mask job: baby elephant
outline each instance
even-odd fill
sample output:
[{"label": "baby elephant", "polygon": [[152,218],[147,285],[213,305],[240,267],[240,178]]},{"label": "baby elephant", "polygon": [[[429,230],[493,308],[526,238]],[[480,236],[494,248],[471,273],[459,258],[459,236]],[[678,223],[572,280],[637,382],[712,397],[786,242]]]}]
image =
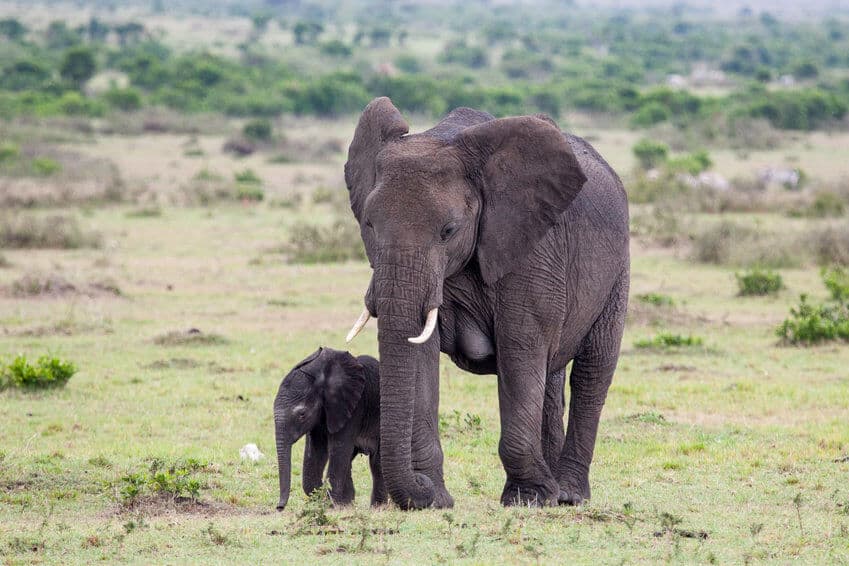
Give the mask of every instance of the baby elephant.
[{"label": "baby elephant", "polygon": [[379,462],[379,384],[378,361],[369,356],[353,357],[350,353],[326,348],[321,348],[297,365],[282,381],[274,405],[280,495],[277,510],[283,510],[288,502],[291,479],[291,446],[306,434],[302,479],[304,492],[309,495],[321,486],[325,467],[329,458],[328,476],[332,501],[338,505],[352,503],[355,493],[351,473],[352,459],[359,453],[368,455],[373,481],[371,505],[384,504],[387,499]]}]

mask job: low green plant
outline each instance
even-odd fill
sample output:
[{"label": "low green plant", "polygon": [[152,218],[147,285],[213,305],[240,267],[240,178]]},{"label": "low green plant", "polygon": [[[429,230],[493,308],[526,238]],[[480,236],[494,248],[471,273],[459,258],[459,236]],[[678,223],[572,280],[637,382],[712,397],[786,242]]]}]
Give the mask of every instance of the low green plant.
[{"label": "low green plant", "polygon": [[811,345],[824,342],[838,340],[849,341],[849,302],[841,301],[835,301],[823,304],[813,304],[809,302],[807,294],[802,294],[798,305],[790,309],[790,316],[782,322],[776,330],[776,333],[783,343],[795,345]]},{"label": "low green plant", "polygon": [[20,154],[20,150],[18,145],[10,143],[3,143],[0,147],[0,163],[2,163],[16,160]]},{"label": "low green plant", "polygon": [[633,146],[632,151],[639,163],[641,168],[645,170],[656,168],[666,162],[669,152],[669,148],[665,143],[643,138]]},{"label": "low green plant", "polygon": [[762,296],[775,294],[784,288],[783,280],[780,274],[774,271],[766,269],[755,268],[742,273],[735,273],[735,277],[737,281],[740,296]]},{"label": "low green plant", "polygon": [[247,122],[243,127],[242,132],[247,139],[254,141],[266,142],[272,139],[273,129],[270,119],[264,118],[258,118]]},{"label": "low green plant", "polygon": [[841,196],[831,191],[823,191],[818,193],[811,204],[806,211],[804,215],[817,218],[840,217],[844,215],[846,211],[846,204]]},{"label": "low green plant", "polygon": [[131,506],[141,497],[146,495],[164,497],[173,501],[189,500],[196,501],[199,497],[203,484],[196,474],[208,467],[209,463],[191,458],[177,461],[169,464],[159,458],[153,458],[146,471],[132,471],[121,477],[119,488],[122,503],[126,506]]},{"label": "low green plant", "polygon": [[824,284],[829,291],[833,300],[838,301],[845,301],[849,300],[849,268],[838,266],[832,266],[827,268],[823,268],[821,272],[821,276]]},{"label": "low green plant", "polygon": [[237,183],[253,185],[262,185],[262,179],[252,170],[248,168],[248,169],[234,173],[234,178]]},{"label": "low green plant", "polygon": [[638,295],[637,298],[640,302],[658,307],[670,307],[674,306],[674,301],[671,296],[652,292]]},{"label": "low green plant", "polygon": [[33,173],[39,176],[43,176],[45,177],[53,175],[61,171],[62,167],[60,163],[48,157],[38,157],[32,160],[31,165]]},{"label": "low green plant", "polygon": [[261,186],[251,184],[239,183],[236,188],[236,198],[241,201],[246,201],[259,202],[263,200],[265,195],[264,191]]},{"label": "low green plant", "polygon": [[329,514],[332,503],[329,493],[329,486],[325,484],[314,491],[309,495],[303,509],[297,514],[295,525],[295,534],[301,535],[308,534],[312,534],[330,529],[335,528],[337,524],[335,517]]},{"label": "low green plant", "polygon": [[703,339],[697,336],[676,334],[665,332],[661,332],[650,338],[637,340],[635,343],[635,348],[646,349],[661,349],[691,347],[698,347],[703,345]]},{"label": "low green plant", "polygon": [[33,389],[47,389],[64,387],[77,370],[73,364],[52,356],[41,356],[34,364],[30,363],[24,355],[19,355],[9,364],[0,366],[0,390],[8,388]]}]

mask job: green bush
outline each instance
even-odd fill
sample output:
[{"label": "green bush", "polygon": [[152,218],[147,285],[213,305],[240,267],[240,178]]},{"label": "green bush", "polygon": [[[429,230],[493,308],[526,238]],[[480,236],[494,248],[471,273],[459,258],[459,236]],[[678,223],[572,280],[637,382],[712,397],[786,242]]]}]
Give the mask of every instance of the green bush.
[{"label": "green bush", "polygon": [[112,88],[105,93],[103,97],[107,104],[116,109],[128,112],[135,111],[141,108],[142,104],[142,98],[141,94],[137,89],[131,88]]},{"label": "green bush", "polygon": [[249,185],[262,185],[262,179],[252,170],[248,168],[248,169],[234,173],[235,182]]},{"label": "green bush", "polygon": [[63,361],[58,358],[50,356],[43,356],[38,359],[35,364],[30,364],[24,355],[18,355],[11,364],[0,366],[0,390],[7,388],[38,389],[44,389],[64,387],[72,376],[77,372],[76,368],[72,363]]},{"label": "green bush", "polygon": [[645,170],[653,169],[663,164],[668,158],[669,148],[665,143],[643,138],[633,146],[632,150],[639,163],[641,168]]},{"label": "green bush", "polygon": [[236,198],[241,201],[259,202],[263,200],[265,195],[263,188],[255,184],[249,184],[239,183],[236,188]]},{"label": "green bush", "polygon": [[790,317],[784,320],[775,331],[784,344],[805,345],[810,345],[828,341],[841,340],[849,340],[849,303],[838,301],[816,305],[809,303],[807,295],[801,294],[799,305],[790,309]]},{"label": "green bush", "polygon": [[764,270],[757,268],[745,272],[734,274],[738,284],[740,296],[761,296],[775,294],[784,288],[783,280],[780,274],[771,270]]},{"label": "green bush", "polygon": [[849,300],[849,268],[838,266],[832,266],[827,268],[823,268],[821,272],[822,279],[824,284],[829,291],[833,300],[846,302],[845,301]]},{"label": "green bush", "polygon": [[343,42],[337,39],[322,42],[319,46],[320,52],[331,57],[348,58],[353,54],[352,48]]},{"label": "green bush", "polygon": [[18,145],[11,143],[7,143],[0,144],[0,164],[6,162],[10,162],[16,160],[20,154],[20,150]]},{"label": "green bush", "polygon": [[674,306],[674,301],[671,296],[657,293],[647,293],[636,296],[640,302],[658,307],[670,307]]},{"label": "green bush", "polygon": [[470,68],[477,69],[487,66],[488,62],[487,54],[485,49],[479,46],[469,46],[465,40],[458,40],[447,43],[443,51],[439,57],[440,61],[446,63],[456,63]]},{"label": "green bush", "polygon": [[60,66],[60,73],[62,77],[76,87],[80,87],[94,75],[97,69],[97,66],[94,53],[90,48],[82,46],[69,48],[64,54]]},{"label": "green bush", "polygon": [[50,176],[59,172],[62,168],[61,164],[51,158],[45,157],[38,157],[32,160],[31,165],[33,173],[39,176]]},{"label": "green bush", "polygon": [[696,175],[708,169],[712,166],[712,161],[707,152],[702,150],[686,155],[673,158],[668,161],[667,165],[670,171],[681,173],[687,173],[691,175]]},{"label": "green bush", "polygon": [[816,196],[814,200],[805,212],[805,215],[817,218],[840,217],[844,215],[846,210],[846,204],[841,196],[831,191],[820,191]]},{"label": "green bush", "polygon": [[209,469],[209,464],[192,458],[181,460],[168,464],[160,458],[154,458],[146,471],[128,473],[121,477],[119,489],[122,504],[126,506],[132,506],[142,497],[163,497],[173,502],[177,502],[186,500],[195,501],[199,498],[201,489],[205,487],[203,482],[195,474]]},{"label": "green bush", "polygon": [[636,348],[645,349],[662,349],[692,347],[698,347],[703,345],[703,341],[701,337],[689,335],[687,336],[665,332],[661,332],[653,337],[639,340],[634,343]]},{"label": "green bush", "polygon": [[242,133],[247,139],[255,141],[267,142],[271,139],[273,131],[271,121],[266,118],[260,118],[258,119],[250,120],[243,126]]}]

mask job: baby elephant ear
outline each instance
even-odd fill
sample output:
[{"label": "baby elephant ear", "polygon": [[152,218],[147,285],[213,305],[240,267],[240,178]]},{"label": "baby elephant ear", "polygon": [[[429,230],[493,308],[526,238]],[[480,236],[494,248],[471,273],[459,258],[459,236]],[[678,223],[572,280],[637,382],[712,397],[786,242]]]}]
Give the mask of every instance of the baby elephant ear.
[{"label": "baby elephant ear", "polygon": [[325,413],[327,422],[328,432],[334,434],[343,428],[351,418],[362,395],[365,385],[365,368],[350,354],[345,352],[340,354],[331,366],[326,376],[324,395],[325,399]]},{"label": "baby elephant ear", "polygon": [[479,187],[482,200],[477,257],[484,281],[490,285],[519,267],[542,236],[556,223],[584,185],[586,178],[568,142],[552,120],[546,116],[525,116],[499,119],[470,127],[458,135],[456,142],[469,175]]}]

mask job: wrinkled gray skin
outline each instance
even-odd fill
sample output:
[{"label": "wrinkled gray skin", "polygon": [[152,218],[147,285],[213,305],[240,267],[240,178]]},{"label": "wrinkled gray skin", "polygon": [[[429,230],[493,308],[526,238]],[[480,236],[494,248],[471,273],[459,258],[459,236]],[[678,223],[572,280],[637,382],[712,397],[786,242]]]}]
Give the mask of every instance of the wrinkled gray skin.
[{"label": "wrinkled gray skin", "polygon": [[284,510],[289,498],[291,475],[291,448],[296,441],[306,435],[302,480],[305,493],[309,495],[322,485],[325,467],[330,485],[330,495],[335,505],[351,504],[355,495],[351,474],[351,462],[357,454],[368,454],[373,481],[371,504],[378,505],[387,502],[379,461],[379,380],[377,359],[367,356],[354,357],[349,353],[325,348],[321,348],[296,366],[283,380],[274,403],[274,413],[280,494],[277,510]]},{"label": "wrinkled gray skin", "polygon": [[[588,477],[601,412],[618,358],[627,302],[629,281],[628,204],[620,179],[586,141],[561,132],[551,119],[541,115],[499,119],[465,107],[453,111],[431,130],[406,136],[409,127],[387,97],[373,100],[360,117],[345,167],[346,184],[373,272],[365,300],[366,309],[377,318],[381,377],[381,460],[386,489],[401,508],[450,507],[454,503],[443,482],[443,456],[437,432],[439,351],[447,353],[458,366],[476,374],[497,374],[501,430],[499,452],[507,477],[501,498],[502,504],[578,504],[591,496]],[[438,328],[423,345],[411,344],[407,337],[420,335],[428,310],[439,308]],[[572,360],[568,425],[563,431],[565,366]]]}]

